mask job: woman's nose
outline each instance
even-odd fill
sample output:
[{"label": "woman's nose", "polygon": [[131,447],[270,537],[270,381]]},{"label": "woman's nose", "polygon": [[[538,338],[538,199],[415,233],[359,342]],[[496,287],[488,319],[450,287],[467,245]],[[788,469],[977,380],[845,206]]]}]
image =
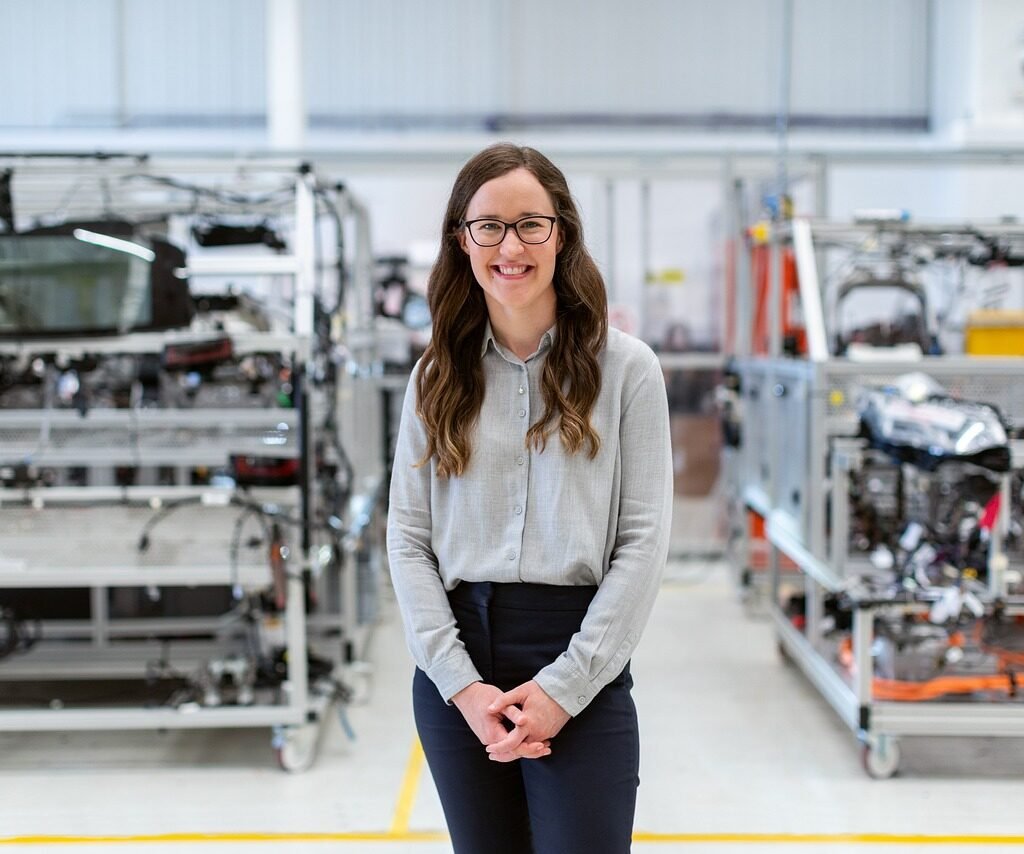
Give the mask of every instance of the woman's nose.
[{"label": "woman's nose", "polygon": [[515,254],[523,250],[523,246],[522,242],[514,228],[508,227],[500,245],[504,252]]}]

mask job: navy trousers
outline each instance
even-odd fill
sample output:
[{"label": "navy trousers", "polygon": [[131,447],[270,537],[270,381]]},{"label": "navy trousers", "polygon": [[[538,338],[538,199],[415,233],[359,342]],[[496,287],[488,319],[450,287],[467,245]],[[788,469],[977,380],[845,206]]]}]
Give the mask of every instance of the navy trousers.
[{"label": "navy trousers", "polygon": [[[551,756],[505,763],[492,762],[456,707],[445,703],[428,677],[417,668],[413,684],[414,711],[419,736],[441,801],[455,854],[624,854],[630,850],[639,769],[639,742],[636,712],[630,692],[632,685],[628,663],[623,672],[553,738]],[[527,681],[566,649],[573,634],[577,631],[597,588],[531,584],[461,583],[449,596],[462,640],[484,680],[506,691]]]}]

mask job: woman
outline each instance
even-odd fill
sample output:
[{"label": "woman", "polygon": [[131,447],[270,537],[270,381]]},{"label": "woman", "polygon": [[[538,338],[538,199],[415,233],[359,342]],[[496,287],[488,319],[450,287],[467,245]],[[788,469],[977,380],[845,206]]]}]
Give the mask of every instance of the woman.
[{"label": "woman", "polygon": [[638,780],[639,742],[628,661],[652,607],[667,553],[672,495],[671,453],[664,377],[648,346],[608,327],[603,279],[583,244],[580,218],[563,175],[548,159],[533,149],[498,143],[473,156],[457,177],[443,222],[442,247],[427,287],[433,322],[432,341],[413,373],[405,399],[391,485],[388,546],[392,576],[411,652],[418,666],[412,687],[417,728],[457,852],[628,852]]}]

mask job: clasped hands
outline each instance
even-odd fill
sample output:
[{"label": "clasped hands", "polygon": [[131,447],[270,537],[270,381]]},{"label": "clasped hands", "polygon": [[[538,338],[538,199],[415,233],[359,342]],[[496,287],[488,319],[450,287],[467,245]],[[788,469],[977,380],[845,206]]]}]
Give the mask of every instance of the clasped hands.
[{"label": "clasped hands", "polygon": [[[475,682],[453,696],[452,700],[486,749],[491,761],[508,762],[522,758],[535,759],[550,755],[552,739],[570,719],[570,715],[534,681],[530,680],[508,692],[502,692],[496,686],[481,682]],[[506,730],[505,718],[513,724],[512,730]]]}]

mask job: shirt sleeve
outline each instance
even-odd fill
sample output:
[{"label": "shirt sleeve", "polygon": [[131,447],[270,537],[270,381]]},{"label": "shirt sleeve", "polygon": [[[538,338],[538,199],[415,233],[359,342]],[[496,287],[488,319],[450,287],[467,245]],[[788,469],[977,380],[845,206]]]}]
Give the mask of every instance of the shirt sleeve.
[{"label": "shirt sleeve", "polygon": [[579,714],[605,686],[622,672],[634,649],[651,612],[667,558],[671,527],[673,491],[670,428],[664,376],[657,358],[652,353],[652,361],[621,413],[619,436],[621,460],[621,482],[616,535],[609,565],[582,623],[565,652],[535,676],[535,681],[570,715]]},{"label": "shirt sleeve", "polygon": [[390,570],[409,649],[418,667],[429,676],[446,702],[459,691],[481,678],[457,632],[456,623],[439,570],[437,558],[432,547],[432,521],[431,498],[432,464],[415,467],[427,449],[426,431],[416,412],[416,386],[417,366],[410,379],[404,401],[391,480],[387,532],[387,547]]}]

